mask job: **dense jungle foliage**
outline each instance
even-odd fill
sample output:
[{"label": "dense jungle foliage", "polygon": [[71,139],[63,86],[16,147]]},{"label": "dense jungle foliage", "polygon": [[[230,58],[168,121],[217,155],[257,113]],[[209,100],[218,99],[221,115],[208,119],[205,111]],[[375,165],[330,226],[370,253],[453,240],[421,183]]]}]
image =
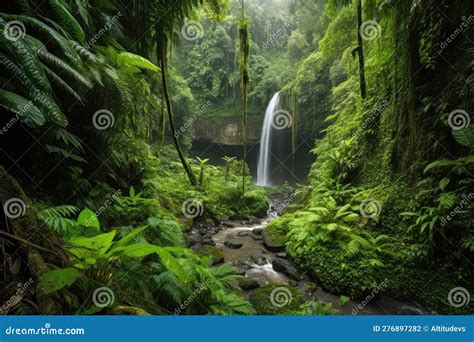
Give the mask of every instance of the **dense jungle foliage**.
[{"label": "dense jungle foliage", "polygon": [[[328,303],[310,301],[294,286],[290,289],[292,305],[282,308],[270,301],[275,284],[248,293],[242,290],[245,277],[234,265],[222,262],[222,251],[211,244],[197,248],[189,239],[196,227],[218,227],[223,222],[251,222],[266,218],[271,201],[284,199],[278,217],[266,226],[262,235],[281,247],[298,269],[325,291],[339,296],[343,307],[347,300],[361,301],[377,289],[385,296],[413,304],[433,314],[473,314],[474,306],[469,294],[474,292],[474,238],[473,213],[474,133],[470,120],[474,107],[474,4],[468,0],[122,0],[20,0],[0,4],[0,197],[3,209],[0,213],[0,314],[252,315],[257,314],[318,315],[338,313]],[[248,131],[262,124],[266,106],[275,92],[281,92],[282,106],[292,114],[291,147],[294,168],[299,168],[293,153],[305,143],[313,148],[307,159],[313,162],[308,178],[295,185],[255,186],[246,157]],[[228,119],[235,119],[244,154],[224,157],[219,165],[211,165],[205,150],[198,156],[190,154],[197,128],[212,132],[223,129]]]}]

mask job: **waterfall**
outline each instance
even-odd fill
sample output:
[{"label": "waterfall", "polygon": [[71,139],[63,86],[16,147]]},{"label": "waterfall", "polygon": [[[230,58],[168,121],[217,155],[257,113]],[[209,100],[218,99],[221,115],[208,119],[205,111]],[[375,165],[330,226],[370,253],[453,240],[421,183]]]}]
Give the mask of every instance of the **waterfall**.
[{"label": "waterfall", "polygon": [[260,143],[260,148],[258,164],[257,179],[257,185],[266,186],[270,185],[269,178],[269,172],[271,156],[271,146],[272,128],[273,114],[278,108],[279,103],[280,99],[279,92],[275,93],[267,107],[262,128],[262,131]]}]

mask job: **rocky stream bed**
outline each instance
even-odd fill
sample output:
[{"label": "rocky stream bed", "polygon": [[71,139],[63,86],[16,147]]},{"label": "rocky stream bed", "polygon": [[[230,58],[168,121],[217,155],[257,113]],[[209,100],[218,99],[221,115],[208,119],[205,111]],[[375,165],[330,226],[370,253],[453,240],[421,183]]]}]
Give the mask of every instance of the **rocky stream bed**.
[{"label": "rocky stream bed", "polygon": [[296,295],[303,301],[319,301],[323,303],[330,303],[337,313],[347,315],[353,314],[370,315],[411,315],[428,314],[424,309],[413,303],[406,303],[380,295],[367,301],[363,299],[356,300],[340,301],[341,296],[324,291],[319,285],[307,276],[289,259],[283,249],[273,245],[262,233],[268,222],[278,216],[275,211],[269,210],[268,218],[261,220],[254,218],[244,221],[224,221],[218,226],[214,226],[203,223],[196,223],[188,233],[188,245],[200,254],[210,256],[210,262],[214,265],[229,263],[236,267],[236,273],[246,277],[237,284],[242,290],[242,294],[252,301],[252,294],[259,289],[271,289],[280,286],[288,289],[286,301],[282,304],[289,303]]}]

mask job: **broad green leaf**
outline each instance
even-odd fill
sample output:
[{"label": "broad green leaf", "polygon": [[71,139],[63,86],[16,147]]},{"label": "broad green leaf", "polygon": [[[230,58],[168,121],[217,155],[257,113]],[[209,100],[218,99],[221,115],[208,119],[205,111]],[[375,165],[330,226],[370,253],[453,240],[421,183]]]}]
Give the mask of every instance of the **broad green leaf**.
[{"label": "broad green leaf", "polygon": [[115,230],[108,233],[102,234],[92,237],[88,238],[82,237],[77,237],[70,239],[69,243],[74,247],[81,247],[90,250],[94,250],[98,251],[104,255],[111,246],[116,233]]},{"label": "broad green leaf", "polygon": [[81,272],[74,268],[66,268],[62,269],[51,271],[44,274],[40,277],[38,287],[39,291],[44,294],[48,294],[56,291],[70,285],[74,283],[81,274]]},{"label": "broad green leaf", "polygon": [[460,144],[467,147],[474,147],[474,125],[470,125],[461,129],[453,130],[452,129],[452,133],[455,140]]},{"label": "broad green leaf", "polygon": [[141,228],[135,229],[135,230],[125,236],[115,243],[111,251],[110,252],[111,254],[114,249],[124,247],[132,240],[147,228],[148,227],[143,227]]},{"label": "broad green leaf", "polygon": [[77,223],[83,226],[95,228],[99,233],[100,229],[100,224],[98,219],[94,212],[88,208],[85,208],[85,209],[81,211],[77,220]]},{"label": "broad green leaf", "polygon": [[117,55],[118,56],[117,60],[119,64],[122,64],[128,66],[136,67],[142,69],[144,69],[156,72],[160,72],[162,70],[154,64],[148,60],[138,55],[132,53],[126,52],[122,52]]}]

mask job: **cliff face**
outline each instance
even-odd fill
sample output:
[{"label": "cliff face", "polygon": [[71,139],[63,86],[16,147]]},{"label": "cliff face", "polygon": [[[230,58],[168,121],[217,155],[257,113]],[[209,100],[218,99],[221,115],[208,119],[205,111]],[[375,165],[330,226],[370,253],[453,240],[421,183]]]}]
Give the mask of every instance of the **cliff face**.
[{"label": "cliff face", "polygon": [[[193,140],[203,140],[224,145],[242,145],[242,123],[240,117],[230,117],[232,118],[227,118],[217,124],[213,124],[205,121],[206,120],[196,120],[192,127],[192,136]],[[255,143],[259,141],[261,132],[261,120],[249,118],[247,129],[247,142],[251,143]]]}]

